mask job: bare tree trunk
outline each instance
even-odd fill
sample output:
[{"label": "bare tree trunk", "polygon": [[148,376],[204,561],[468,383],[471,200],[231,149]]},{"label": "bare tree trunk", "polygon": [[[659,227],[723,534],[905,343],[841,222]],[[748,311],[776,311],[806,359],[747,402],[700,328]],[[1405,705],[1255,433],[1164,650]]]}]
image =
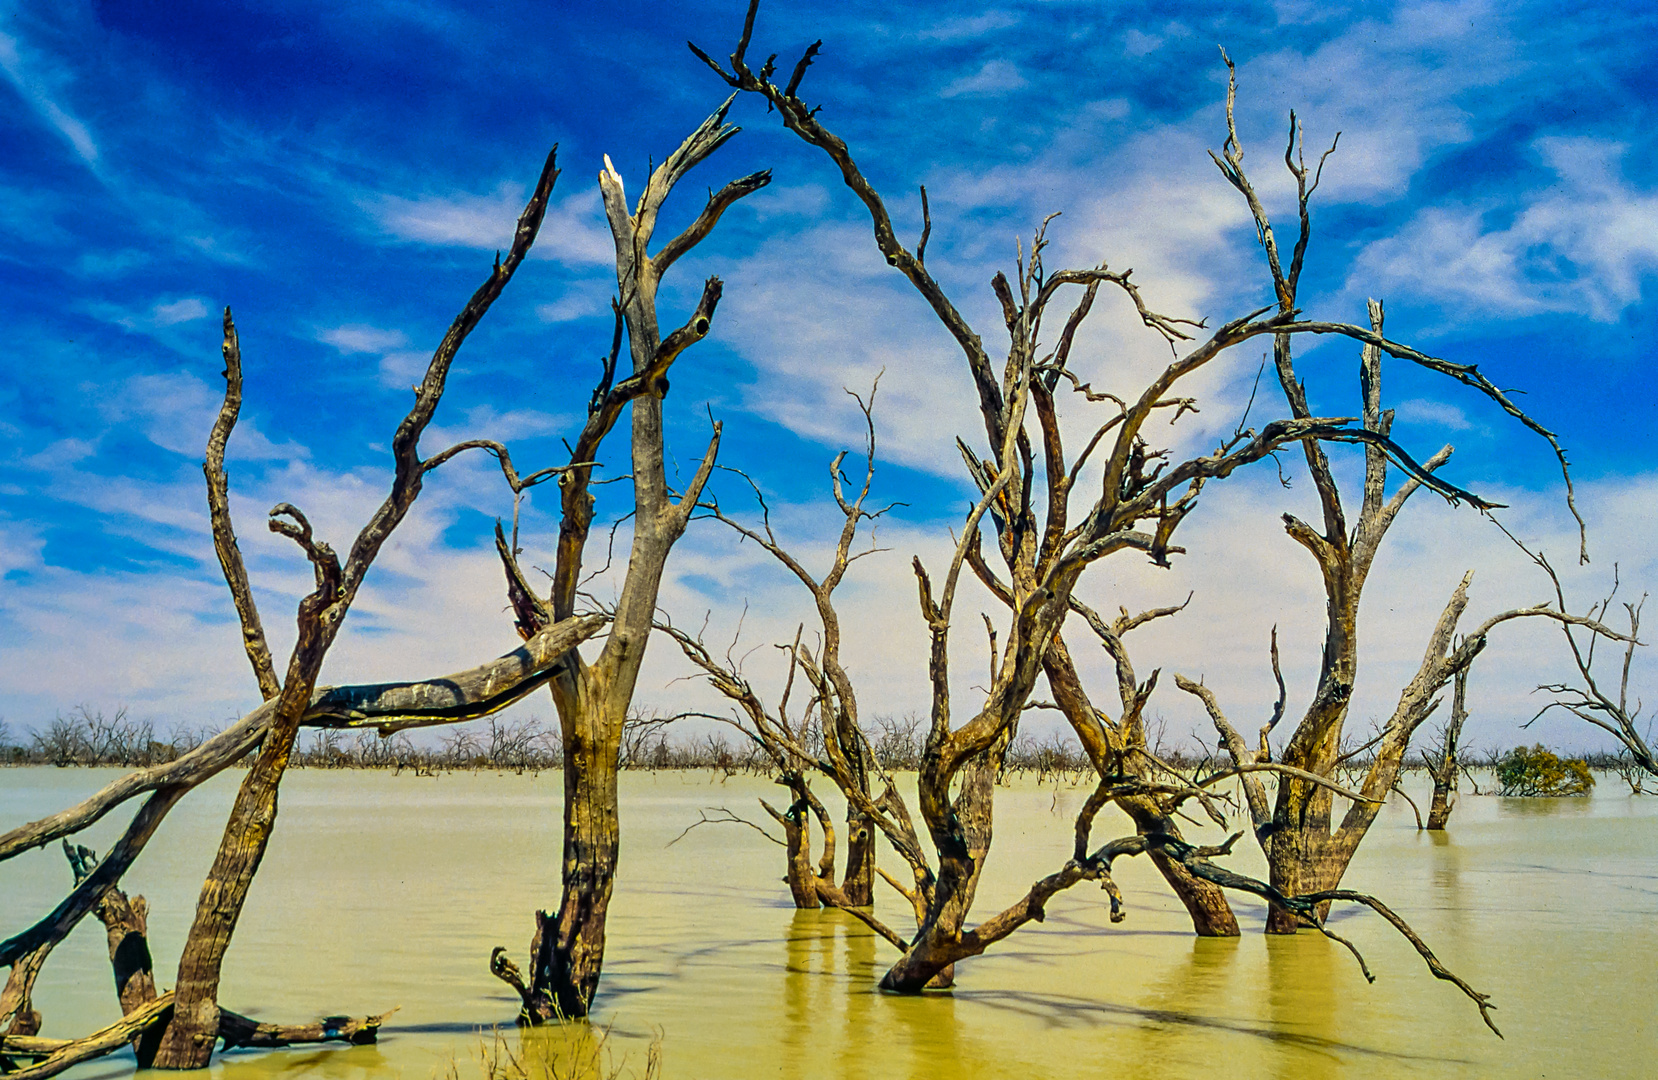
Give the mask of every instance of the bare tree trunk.
[{"label": "bare tree trunk", "polygon": [[[218,1037],[220,1013],[217,995],[223,960],[254,877],[266,851],[277,816],[279,784],[287,765],[298,726],[296,716],[293,723],[273,725],[255,762],[240,787],[213,864],[203,886],[194,921],[180,961],[172,1018],[156,1051],[153,1067],[165,1069],[197,1069],[207,1065]],[[304,688],[304,701],[310,699],[310,686]]]},{"label": "bare tree trunk", "polygon": [[797,798],[786,813],[779,813],[762,800],[762,805],[783,827],[785,835],[786,866],[785,879],[797,910],[817,910],[821,905],[818,890],[818,875],[811,861],[810,840],[810,810],[804,798]]},{"label": "bare tree trunk", "polygon": [[1426,827],[1430,831],[1444,831],[1454,804],[1454,796],[1460,768],[1458,752],[1461,730],[1467,718],[1466,697],[1468,670],[1464,669],[1455,674],[1451,717],[1443,733],[1440,751],[1436,758],[1429,762],[1429,771],[1433,781],[1433,795]]},{"label": "bare tree trunk", "polygon": [[1452,784],[1443,782],[1436,776],[1434,780],[1433,794],[1426,829],[1432,831],[1443,831],[1448,821],[1452,807],[1450,796],[1452,789]]},{"label": "bare tree trunk", "polygon": [[853,807],[849,807],[846,819],[848,833],[847,860],[841,888],[850,904],[863,907],[872,906],[875,857],[875,836],[870,818]]},{"label": "bare tree trunk", "polygon": [[[1149,852],[1153,863],[1188,912],[1196,935],[1210,937],[1240,937],[1239,924],[1222,889],[1217,885],[1194,876],[1178,861],[1169,856],[1163,848],[1156,848]],[[1148,835],[1159,834],[1181,839],[1177,823],[1170,817],[1150,818],[1144,822],[1130,809],[1138,832]]]},{"label": "bare tree trunk", "polygon": [[[656,295],[663,273],[711,232],[727,207],[769,184],[769,171],[738,178],[710,195],[699,216],[652,255],[648,250],[663,202],[681,178],[741,130],[725,123],[729,98],[652,172],[631,211],[621,176],[607,156],[598,182],[615,244],[618,293],[612,345],[567,466],[535,475],[559,473],[561,518],[550,603],[533,595],[517,562],[517,547],[496,536],[520,633],[527,637],[549,621],[574,615],[583,579],[582,558],[596,508],[590,478],[603,442],[625,411],[630,412],[630,459],[634,501],[632,546],[608,639],[591,666],[574,650],[550,683],[562,727],[565,758],[564,834],[561,902],[556,919],[540,910],[531,950],[529,983],[499,947],[492,956],[490,969],[520,992],[524,1023],[586,1016],[598,985],[619,842],[617,776],[623,729],[656,614],[664,565],[675,542],[683,533],[714,466],[721,432],[718,423],[703,460],[676,500],[666,477],[662,404],[674,359],[707,334],[723,288],[718,277],[709,277],[689,321],[664,337],[660,330]],[[618,383],[615,378],[625,332],[632,373]],[[531,480],[514,482],[515,493]]]},{"label": "bare tree trunk", "polygon": [[621,725],[593,724],[582,738],[567,740],[564,776],[565,808],[561,905],[555,919],[539,918],[537,940],[532,946],[534,965],[531,1001],[525,1003],[529,1021],[533,1023],[586,1015],[596,992],[603,961],[606,921],[620,845],[618,802],[618,740],[614,737]]},{"label": "bare tree trunk", "polygon": [[[1154,683],[1142,693],[1122,637],[1128,630],[1160,616],[1177,612],[1179,608],[1157,609],[1135,617],[1126,615],[1112,624],[1081,602],[1072,605],[1096,632],[1115,664],[1123,710],[1118,723],[1109,728],[1089,698],[1075,669],[1074,661],[1063,638],[1055,639],[1044,659],[1045,671],[1057,705],[1071,724],[1101,779],[1118,771],[1147,783],[1156,783],[1155,767],[1145,751],[1146,740],[1141,711]],[[1221,887],[1195,876],[1159,847],[1149,852],[1155,866],[1188,911],[1197,936],[1239,937],[1239,926]],[[1116,800],[1142,835],[1165,835],[1183,841],[1179,826],[1161,797],[1142,794],[1121,796]]]},{"label": "bare tree trunk", "polygon": [[11,967],[5,987],[0,992],[0,1021],[10,1020],[4,1034],[19,1036],[37,1036],[42,1024],[41,1014],[33,1007],[32,992],[35,979],[56,942],[48,941],[16,960]]},{"label": "bare tree trunk", "polygon": [[[117,886],[111,886],[92,912],[104,926],[117,996],[123,1015],[131,1015],[154,1001],[158,997],[147,939],[148,904],[143,896],[130,897]],[[98,860],[94,850],[65,842],[63,846],[78,884],[93,872]],[[140,1067],[147,1067],[153,1058],[160,1027],[152,1027],[134,1038],[133,1045]]]},{"label": "bare tree trunk", "polygon": [[[882,989],[905,993],[953,986],[954,961],[961,958],[960,943],[992,843],[995,782],[1017,728],[1016,721],[1006,726],[995,742],[960,769],[959,793],[951,805],[949,820],[956,827],[941,839],[940,830],[934,829],[934,841],[941,858],[930,907],[909,951],[890,968],[879,984]],[[938,799],[940,772],[924,761],[921,782]],[[950,781],[946,776],[942,785],[946,796]],[[926,805],[928,794],[924,792],[921,802]]]}]

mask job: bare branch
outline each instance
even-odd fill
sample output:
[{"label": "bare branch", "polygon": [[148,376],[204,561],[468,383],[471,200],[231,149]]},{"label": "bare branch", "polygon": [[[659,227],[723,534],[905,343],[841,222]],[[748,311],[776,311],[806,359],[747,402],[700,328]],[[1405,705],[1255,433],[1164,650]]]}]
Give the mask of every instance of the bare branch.
[{"label": "bare branch", "polygon": [[204,463],[210,519],[216,553],[240,621],[245,651],[254,670],[262,698],[269,700],[277,696],[280,687],[232,523],[224,461],[227,442],[237,421],[242,399],[242,371],[239,344],[230,308],[226,307],[224,313],[223,374],[227,384],[224,399],[209,436]]}]

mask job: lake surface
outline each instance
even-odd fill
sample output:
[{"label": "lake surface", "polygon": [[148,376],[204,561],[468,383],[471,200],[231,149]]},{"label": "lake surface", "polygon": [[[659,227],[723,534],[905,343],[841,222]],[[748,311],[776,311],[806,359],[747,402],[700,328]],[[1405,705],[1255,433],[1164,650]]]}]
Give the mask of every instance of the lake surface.
[{"label": "lake surface", "polygon": [[[1338,910],[1330,925],[1362,948],[1378,979],[1368,985],[1342,947],[1311,933],[1270,940],[1260,933],[1263,905],[1235,896],[1242,940],[1196,940],[1180,907],[1144,858],[1116,864],[1130,917],[1111,926],[1103,893],[1085,884],[1052,900],[1048,917],[959,968],[954,992],[901,999],[874,990],[894,951],[842,912],[795,912],[782,881],[782,851],[742,825],[703,825],[671,845],[703,808],[725,807],[761,822],[756,796],[778,801],[782,789],[753,777],[633,773],[622,777],[624,850],[595,1025],[610,1028],[600,1059],[638,1074],[657,1040],[665,1077],[1225,1077],[1601,1077],[1655,1075],[1658,1059],[1658,799],[1625,796],[1607,779],[1594,799],[1512,800],[1464,795],[1444,838],[1417,832],[1408,806],[1390,804],[1364,844],[1345,884],[1377,894],[1409,920],[1452,969],[1495,998],[1505,1041],[1491,1035],[1456,988],[1433,979],[1407,943],[1367,910]],[[491,947],[504,944],[524,964],[536,906],[557,904],[560,775],[447,774],[433,779],[371,771],[299,771],[285,779],[278,829],[229,952],[220,999],[230,1009],[282,1023],[400,1008],[373,1047],[224,1054],[211,1071],[230,1080],[316,1074],[339,1079],[483,1075],[475,1055],[498,1024],[511,1053],[557,1058],[561,1072],[596,1052],[585,1029],[519,1039],[516,996],[486,970]],[[148,897],[158,985],[170,986],[200,886],[241,774],[232,771],[192,794],[170,816],[124,884]],[[986,916],[1063,863],[1082,788],[1023,780],[998,791],[996,840],[975,911]],[[49,1036],[74,1037],[118,1018],[102,928],[90,918],[52,954],[35,996]],[[0,829],[58,810],[108,782],[116,770],[0,768]],[[62,898],[72,881],[61,851],[48,848],[0,865],[0,937],[15,933]],[[69,1077],[130,1077],[130,1053],[82,1066]],[[903,901],[889,890],[877,895],[878,911],[903,933],[913,928]],[[121,810],[80,839],[106,850],[127,819]],[[1246,837],[1230,865],[1260,875],[1263,862]],[[1096,827],[1096,841],[1131,830],[1108,812]]]}]

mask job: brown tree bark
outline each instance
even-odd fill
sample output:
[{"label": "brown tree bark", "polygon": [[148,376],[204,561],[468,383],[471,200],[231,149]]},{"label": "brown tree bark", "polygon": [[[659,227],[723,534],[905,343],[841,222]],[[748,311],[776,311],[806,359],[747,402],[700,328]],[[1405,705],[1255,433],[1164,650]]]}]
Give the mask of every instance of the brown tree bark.
[{"label": "brown tree bark", "polygon": [[[1132,778],[1149,787],[1166,778],[1148,750],[1143,717],[1144,707],[1155,687],[1155,678],[1141,685],[1122,639],[1127,632],[1156,618],[1176,614],[1180,608],[1155,609],[1132,617],[1126,613],[1110,623],[1080,601],[1072,605],[1103,643],[1115,666],[1122,711],[1114,724],[1094,707],[1075,670],[1073,658],[1061,637],[1052,644],[1044,661],[1046,674],[1056,702],[1081,741],[1101,780],[1116,776]],[[1162,848],[1153,848],[1148,856],[1188,912],[1195,935],[1213,937],[1236,937],[1241,932],[1222,888],[1192,875]],[[1144,792],[1119,795],[1115,803],[1130,817],[1139,833],[1183,839],[1169,796]]]},{"label": "brown tree bark", "polygon": [[[499,947],[492,956],[491,971],[515,987],[523,1001],[522,1022],[533,1024],[588,1015],[602,968],[606,921],[619,846],[617,776],[623,729],[654,620],[663,569],[670,550],[684,530],[712,470],[719,443],[719,424],[693,478],[676,500],[667,483],[662,413],[669,369],[681,353],[708,333],[723,285],[711,276],[689,320],[664,338],[658,323],[657,289],[668,268],[709,234],[728,207],[770,183],[769,171],[743,177],[712,193],[696,220],[652,255],[648,251],[664,200],[684,176],[740,130],[724,122],[729,99],[652,172],[633,209],[629,207],[622,178],[606,156],[598,184],[615,243],[618,293],[613,344],[567,466],[559,469],[561,519],[550,599],[543,601],[530,589],[517,560],[516,527],[511,545],[497,537],[519,632],[527,637],[549,621],[574,616],[582,579],[582,559],[596,507],[590,483],[601,445],[626,409],[630,412],[630,460],[634,499],[632,547],[607,641],[592,664],[573,650],[549,684],[564,738],[565,794],[561,899],[556,915],[538,911],[528,982]],[[625,333],[632,374],[618,383],[614,380]],[[509,474],[515,493],[530,480],[517,481]]]},{"label": "brown tree bark", "polygon": [[[92,913],[104,926],[117,996],[123,1016],[133,1014],[158,998],[147,937],[148,904],[143,896],[130,897],[117,886],[110,886]],[[92,873],[98,862],[95,851],[65,842],[64,849],[78,884]],[[132,1043],[141,1067],[147,1067],[153,1057],[155,1040],[141,1035]]]},{"label": "brown tree bark", "polygon": [[613,890],[620,844],[617,779],[619,725],[594,724],[572,736],[568,725],[564,774],[565,803],[561,902],[555,918],[543,922],[541,940],[535,952],[534,987],[539,1007],[529,1015],[533,1023],[586,1015],[596,992],[602,967],[608,906]]}]

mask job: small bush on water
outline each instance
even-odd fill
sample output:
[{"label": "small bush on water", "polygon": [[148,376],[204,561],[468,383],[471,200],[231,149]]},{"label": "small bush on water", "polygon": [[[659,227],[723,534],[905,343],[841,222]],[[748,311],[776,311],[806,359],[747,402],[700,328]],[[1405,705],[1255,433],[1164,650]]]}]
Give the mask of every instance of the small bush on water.
[{"label": "small bush on water", "polygon": [[1580,759],[1563,759],[1540,744],[1529,747],[1517,747],[1497,761],[1496,768],[1500,796],[1563,797],[1588,795],[1594,786],[1594,779],[1586,762]]}]

